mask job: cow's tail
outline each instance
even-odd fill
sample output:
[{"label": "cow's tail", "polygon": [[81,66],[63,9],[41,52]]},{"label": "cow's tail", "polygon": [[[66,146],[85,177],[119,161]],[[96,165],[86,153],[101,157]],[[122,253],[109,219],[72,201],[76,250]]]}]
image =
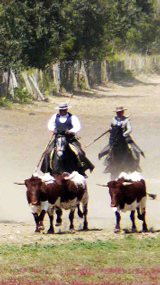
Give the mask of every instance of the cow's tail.
[{"label": "cow's tail", "polygon": [[151,199],[155,200],[157,196],[156,194],[152,194],[147,192],[146,189],[146,184],[144,180],[142,178],[141,183],[143,183],[143,184],[145,188],[146,193]]},{"label": "cow's tail", "polygon": [[83,218],[83,213],[80,208],[80,205],[78,203],[77,208],[78,216],[81,218]]},{"label": "cow's tail", "polygon": [[157,195],[155,194],[147,193],[147,194],[151,199],[155,200],[157,197]]}]

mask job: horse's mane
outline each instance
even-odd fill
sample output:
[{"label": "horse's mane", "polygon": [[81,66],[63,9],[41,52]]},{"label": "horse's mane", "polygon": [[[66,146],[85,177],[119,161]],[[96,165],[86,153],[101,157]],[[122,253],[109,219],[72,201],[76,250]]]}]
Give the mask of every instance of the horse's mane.
[{"label": "horse's mane", "polygon": [[111,148],[117,147],[116,148],[121,145],[124,144],[126,145],[125,138],[123,136],[123,131],[121,126],[119,126],[115,125],[117,126],[112,126],[112,127],[109,143]]}]

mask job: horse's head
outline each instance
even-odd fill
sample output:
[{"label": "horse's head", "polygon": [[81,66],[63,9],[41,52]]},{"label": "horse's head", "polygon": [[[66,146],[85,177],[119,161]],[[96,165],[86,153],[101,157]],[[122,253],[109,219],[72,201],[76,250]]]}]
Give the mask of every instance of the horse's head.
[{"label": "horse's head", "polygon": [[61,158],[63,155],[65,151],[68,144],[67,140],[65,135],[57,135],[55,147],[55,150],[58,157]]},{"label": "horse's head", "polygon": [[56,139],[55,137],[54,151],[51,152],[50,159],[50,167],[52,170],[52,174],[60,174],[64,172],[68,172],[70,173],[78,169],[79,165],[78,164],[77,158],[75,154],[71,148],[70,147],[70,143],[68,140],[68,136],[67,138],[65,134],[57,134]]}]

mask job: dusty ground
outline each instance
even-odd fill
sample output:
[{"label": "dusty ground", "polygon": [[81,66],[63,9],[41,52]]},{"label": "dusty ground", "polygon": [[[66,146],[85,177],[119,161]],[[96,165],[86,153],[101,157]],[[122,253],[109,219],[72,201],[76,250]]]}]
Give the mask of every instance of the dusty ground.
[{"label": "dusty ground", "polygon": [[[116,85],[110,84],[106,87],[97,87],[97,89],[75,95],[71,100],[70,105],[72,105],[71,112],[79,116],[82,125],[82,129],[80,133],[82,145],[88,156],[95,165],[95,169],[93,173],[88,173],[89,205],[89,216],[88,214],[90,232],[85,233],[81,231],[82,221],[77,218],[75,223],[77,231],[74,235],[68,234],[68,211],[64,212],[63,219],[63,224],[60,228],[56,228],[56,234],[52,236],[42,234],[38,235],[34,235],[34,222],[26,201],[25,192],[25,187],[15,185],[14,182],[22,182],[32,175],[49,140],[51,135],[47,129],[47,124],[48,120],[54,111],[54,108],[59,102],[68,101],[68,96],[55,96],[49,99],[51,103],[41,102],[21,107],[17,106],[11,109],[0,109],[0,119],[1,171],[0,204],[0,243],[5,243],[52,242],[62,242],[77,239],[93,240],[100,239],[115,238],[113,231],[115,221],[114,214],[110,207],[110,200],[107,188],[103,188],[95,184],[100,183],[104,184],[110,179],[109,175],[104,174],[103,160],[98,161],[97,154],[105,145],[108,140],[107,134],[88,148],[84,147],[109,128],[111,119],[116,106],[123,106],[127,108],[126,114],[131,114],[131,119],[133,127],[132,137],[143,150],[147,159],[141,158],[142,174],[146,180],[149,193],[157,193],[157,199],[155,201],[148,199],[147,206],[147,215],[148,227],[154,229],[155,233],[150,234],[156,237],[160,228],[160,191],[159,187],[160,181],[159,175],[160,165],[160,148],[159,144],[160,138],[159,126],[160,118],[160,76],[151,76],[137,78],[134,83],[128,83]],[[130,227],[129,213],[122,214],[122,228]],[[138,228],[141,229],[141,222],[137,221]],[[47,231],[48,221],[46,216],[46,229]]]}]

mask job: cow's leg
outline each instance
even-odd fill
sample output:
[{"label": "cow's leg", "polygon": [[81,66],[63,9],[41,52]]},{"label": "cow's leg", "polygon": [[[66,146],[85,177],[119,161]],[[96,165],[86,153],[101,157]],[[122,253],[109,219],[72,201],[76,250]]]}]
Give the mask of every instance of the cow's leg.
[{"label": "cow's leg", "polygon": [[62,223],[62,210],[60,208],[56,207],[56,216],[57,214],[56,222],[55,226],[60,226]]},{"label": "cow's leg", "polygon": [[146,213],[144,208],[144,211],[142,215],[143,217],[143,225],[142,226],[143,232],[148,232],[148,230],[146,220]]},{"label": "cow's leg", "polygon": [[47,232],[47,234],[54,234],[54,228],[53,224],[54,216],[54,209],[50,209],[49,211],[48,209],[48,213],[47,211],[50,223],[50,226]]},{"label": "cow's leg", "polygon": [[45,213],[46,215],[46,211],[44,210],[42,210],[39,216],[39,226],[38,227],[40,231],[43,230],[44,230],[44,224],[43,224]]},{"label": "cow's leg", "polygon": [[146,212],[144,207],[141,214],[138,206],[137,209],[137,215],[138,219],[142,220],[143,221],[142,228],[143,233],[144,232],[148,232],[148,230],[145,218],[146,218]]},{"label": "cow's leg", "polygon": [[117,211],[115,212],[116,220],[116,224],[114,232],[117,233],[120,231],[120,223],[121,217],[119,212]]},{"label": "cow's leg", "polygon": [[75,209],[71,209],[70,212],[69,216],[70,224],[70,231],[73,232],[74,232],[74,224],[73,223],[74,219],[74,215]]},{"label": "cow's leg", "polygon": [[83,206],[83,215],[84,219],[83,226],[83,230],[88,230],[88,223],[87,219],[88,209],[88,205],[86,204],[84,205]]},{"label": "cow's leg", "polygon": [[35,222],[36,226],[35,233],[39,233],[40,232],[39,225],[39,217],[37,213],[33,213],[33,215]]},{"label": "cow's leg", "polygon": [[132,210],[130,213],[130,218],[132,222],[132,232],[136,232],[137,231],[135,223],[135,210]]}]

